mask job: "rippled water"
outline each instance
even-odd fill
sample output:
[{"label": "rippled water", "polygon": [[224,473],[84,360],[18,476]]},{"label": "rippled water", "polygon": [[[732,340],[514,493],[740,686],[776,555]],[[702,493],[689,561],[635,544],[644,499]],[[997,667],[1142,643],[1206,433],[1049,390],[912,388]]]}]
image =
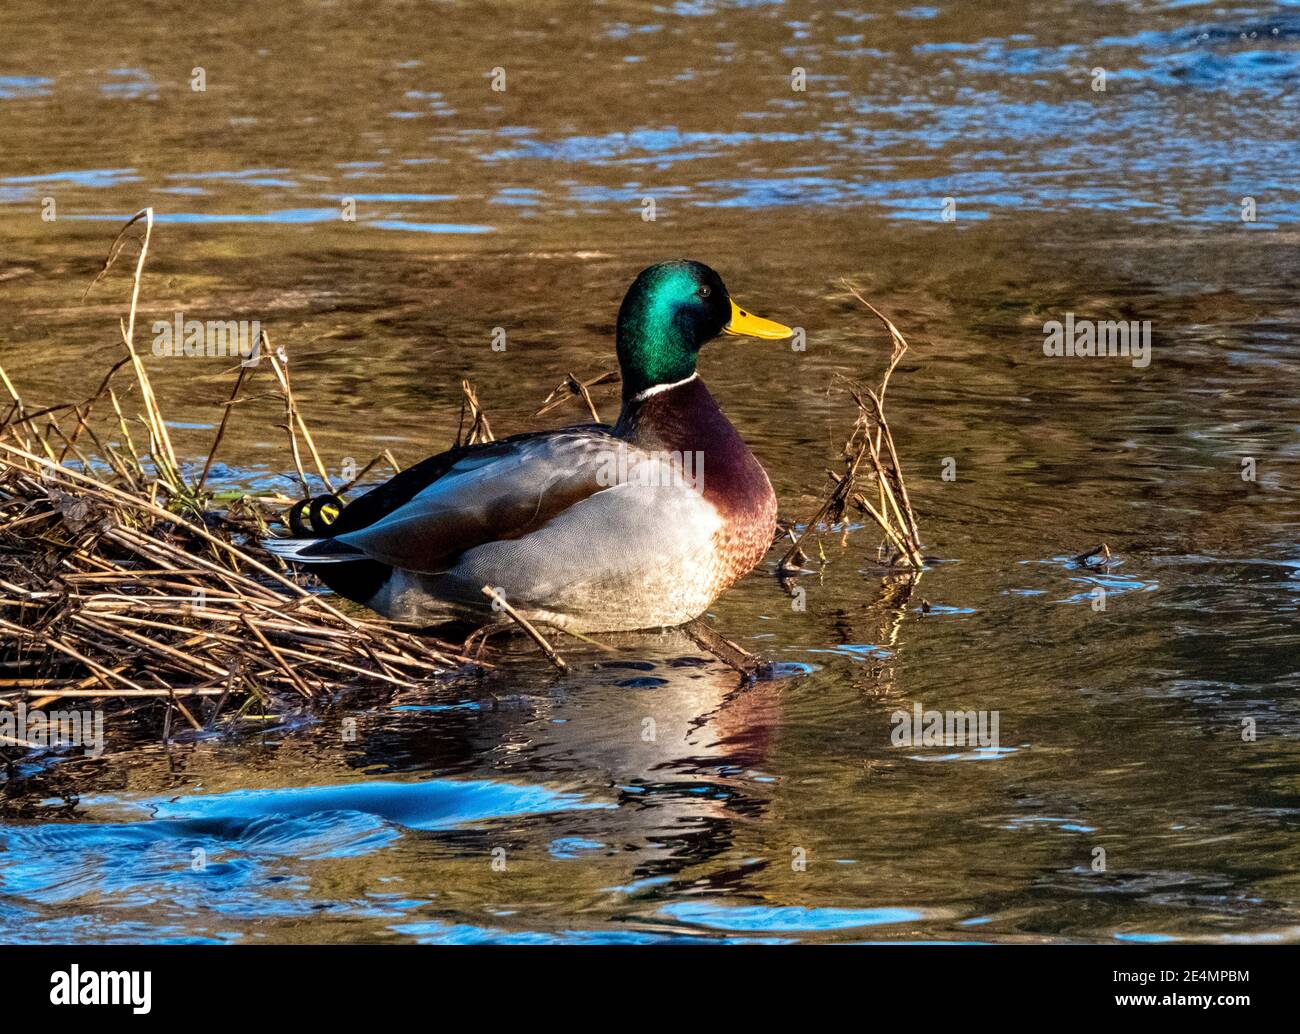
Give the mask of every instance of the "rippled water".
[{"label": "rippled water", "polygon": [[[712,263],[747,307],[808,330],[807,352],[721,340],[705,351],[702,373],[767,466],[788,518],[811,514],[851,412],[831,375],[878,372],[887,343],[838,283],[846,275],[905,330],[914,347],[890,385],[892,415],[933,564],[910,593],[876,573],[871,529],[827,536],[801,612],[771,574],[777,556],[715,605],[716,625],[782,668],[748,689],[679,634],[619,638],[615,657],[565,641],[573,674],[558,677],[521,643],[496,674],[394,699],[345,697],[310,720],[238,735],[141,749],[110,735],[106,756],[19,768],[0,803],[0,935],[6,940],[432,941],[1294,939],[1300,936],[1300,677],[1298,503],[1297,147],[1300,7],[1257,4],[824,5],[811,3],[543,4],[231,4],[212,10],[101,2],[93,19],[53,18],[31,0],[8,0],[0,65],[0,360],[35,404],[91,394],[111,354],[128,281],[116,276],[81,300],[121,219],[147,203],[158,212],[141,318],[259,319],[291,354],[299,398],[331,468],[391,448],[407,463],[446,445],[455,430],[461,377],[472,377],[499,433],[532,427],[537,404],[568,370],[587,377],[612,367],[612,320],[626,283],[646,263],[686,255]],[[181,451],[201,457],[228,389],[224,360],[156,360],[153,375]],[[293,490],[275,401],[245,407],[224,448],[221,482]],[[1065,315],[1152,321],[1152,362],[1043,356],[1043,323]],[[922,708],[997,711],[999,750],[893,746],[891,714]],[[1104,540],[1117,563],[1093,570],[1069,558]]]}]

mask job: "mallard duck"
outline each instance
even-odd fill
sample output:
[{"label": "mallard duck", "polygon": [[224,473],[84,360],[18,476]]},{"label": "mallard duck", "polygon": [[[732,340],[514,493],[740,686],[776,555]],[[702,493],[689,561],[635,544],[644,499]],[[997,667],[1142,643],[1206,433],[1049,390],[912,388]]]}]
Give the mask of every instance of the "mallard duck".
[{"label": "mallard duck", "polygon": [[336,592],[391,618],[431,623],[452,618],[506,618],[482,591],[488,586],[531,622],[580,633],[676,626],[699,616],[718,596],[759,562],[773,542],[777,502],[769,478],[696,372],[699,348],[722,333],[769,339],[789,338],[793,330],[740,309],[715,271],[698,261],[671,261],[648,267],[635,278],[618,311],[616,346],[622,381],[622,406],[617,422],[524,433],[490,443],[455,448],[415,465],[347,505],[325,526],[313,501],[313,537],[268,539],[265,545],[287,561],[307,566]]}]

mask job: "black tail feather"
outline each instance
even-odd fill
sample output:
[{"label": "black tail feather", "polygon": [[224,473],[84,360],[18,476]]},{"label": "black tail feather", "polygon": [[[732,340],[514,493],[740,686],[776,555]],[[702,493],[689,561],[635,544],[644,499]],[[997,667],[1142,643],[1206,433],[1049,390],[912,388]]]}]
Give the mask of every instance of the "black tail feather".
[{"label": "black tail feather", "polygon": [[287,517],[287,522],[295,537],[329,537],[332,533],[329,526],[336,522],[345,505],[337,496],[331,493],[327,493],[300,501],[291,508]]}]

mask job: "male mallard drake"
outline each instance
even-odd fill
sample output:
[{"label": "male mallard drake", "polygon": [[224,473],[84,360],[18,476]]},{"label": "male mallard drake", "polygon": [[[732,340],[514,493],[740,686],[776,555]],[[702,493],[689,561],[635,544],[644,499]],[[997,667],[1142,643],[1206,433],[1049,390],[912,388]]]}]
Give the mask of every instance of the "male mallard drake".
[{"label": "male mallard drake", "polygon": [[594,424],[526,433],[491,443],[455,448],[411,467],[348,505],[315,538],[271,539],[265,545],[286,560],[309,566],[333,590],[392,618],[426,621],[491,614],[483,586],[492,586],[528,620],[578,632],[617,631],[677,625],[696,617],[765,555],[775,533],[776,497],[765,472],[696,373],[697,351],[721,332],[770,339],[791,337],[791,328],[749,314],[734,304],[717,272],[698,262],[673,260],[641,271],[623,300],[617,322],[617,352],[622,378],[622,408],[615,426]]}]

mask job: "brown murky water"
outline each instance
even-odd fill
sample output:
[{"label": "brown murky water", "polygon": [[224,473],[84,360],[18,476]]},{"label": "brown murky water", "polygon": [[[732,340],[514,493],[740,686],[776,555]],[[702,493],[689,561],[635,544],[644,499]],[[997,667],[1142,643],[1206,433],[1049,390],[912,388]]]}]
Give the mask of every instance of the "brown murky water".
[{"label": "brown murky water", "polygon": [[[146,204],[158,211],[141,319],[258,319],[289,352],[300,401],[332,470],[390,448],[406,463],[445,447],[455,430],[461,377],[472,378],[499,434],[524,429],[556,382],[612,368],[613,314],[635,271],[670,256],[708,261],[747,307],[807,330],[807,350],[722,340],[705,350],[701,372],[769,470],[786,517],[808,517],[851,415],[831,376],[879,371],[887,342],[838,282],[847,276],[903,328],[914,348],[890,385],[892,415],[932,563],[910,596],[875,573],[872,529],[829,535],[799,612],[765,565],[716,604],[717,626],[789,675],[746,688],[677,634],[624,639],[616,658],[568,645],[575,674],[559,678],[522,645],[494,676],[396,700],[348,700],[310,724],[20,771],[20,803],[0,804],[0,938],[14,940],[1238,939],[1296,939],[1300,930],[1300,785],[1297,286],[1296,87],[1300,79],[1300,11],[1260,4],[863,5],[695,2],[672,4],[230,4],[215,12],[108,1],[80,21],[13,0],[0,13],[0,361],[34,404],[90,394],[111,355],[129,281],[116,275],[81,299],[121,221]],[[150,361],[180,452],[205,454],[230,363],[190,358]],[[294,491],[275,401],[247,405],[223,448],[222,484]],[[1045,321],[1077,318],[1151,321],[1151,362],[1043,355]],[[999,749],[893,745],[891,715],[914,708],[997,712]],[[30,785],[60,787],[59,765],[76,764],[80,801],[32,803]],[[1089,571],[1068,558],[1104,539],[1118,563]]]}]

